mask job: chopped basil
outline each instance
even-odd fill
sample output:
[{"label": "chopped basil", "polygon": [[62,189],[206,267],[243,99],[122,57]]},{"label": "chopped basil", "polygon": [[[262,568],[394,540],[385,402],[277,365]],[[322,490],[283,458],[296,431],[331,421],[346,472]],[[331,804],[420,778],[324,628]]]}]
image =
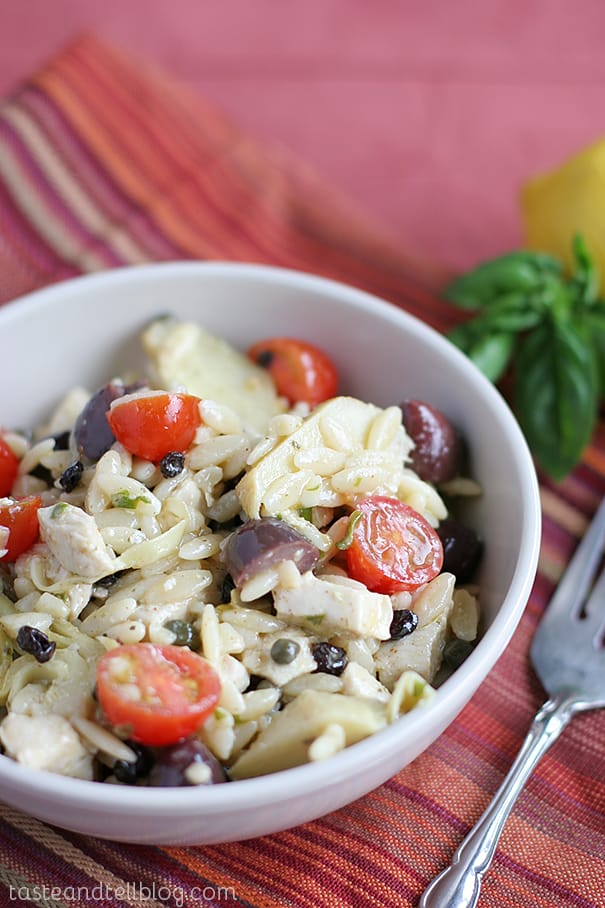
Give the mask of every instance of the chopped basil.
[{"label": "chopped basil", "polygon": [[323,622],[325,618],[325,614],[316,614],[312,615],[306,615],[305,620],[311,624],[319,626]]},{"label": "chopped basil", "polygon": [[354,510],[350,515],[346,533],[342,540],[335,545],[340,550],[346,550],[351,546],[355,529],[362,516],[362,511],[358,510]]},{"label": "chopped basil", "polygon": [[149,499],[144,496],[132,496],[128,491],[124,490],[112,495],[111,499],[112,505],[117,508],[135,509],[139,503],[149,503]]}]

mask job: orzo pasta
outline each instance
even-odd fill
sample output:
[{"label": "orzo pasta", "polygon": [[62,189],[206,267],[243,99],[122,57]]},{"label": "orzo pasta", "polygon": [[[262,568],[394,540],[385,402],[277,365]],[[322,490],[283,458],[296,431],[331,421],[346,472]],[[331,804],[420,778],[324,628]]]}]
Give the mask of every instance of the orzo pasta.
[{"label": "orzo pasta", "polygon": [[116,784],[185,785],[237,780],[327,758],[429,702],[435,687],[470,652],[481,625],[477,591],[472,582],[481,547],[475,533],[451,514],[453,494],[480,494],[468,476],[461,440],[445,416],[423,401],[404,401],[385,408],[334,392],[337,370],[321,361],[327,382],[288,380],[293,357],[308,346],[298,341],[256,342],[250,358],[193,325],[162,318],[144,330],[143,343],[149,356],[148,375],[112,378],[103,388],[71,391],[44,425],[28,434],[13,429],[1,431],[0,497],[0,740],[6,755],[30,767]]}]

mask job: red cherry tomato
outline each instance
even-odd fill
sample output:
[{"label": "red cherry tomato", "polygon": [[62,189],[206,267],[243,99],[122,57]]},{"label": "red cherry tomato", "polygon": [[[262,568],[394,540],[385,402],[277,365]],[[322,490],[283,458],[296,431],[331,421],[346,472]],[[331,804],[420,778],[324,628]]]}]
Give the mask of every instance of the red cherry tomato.
[{"label": "red cherry tomato", "polygon": [[159,462],[167,454],[173,451],[185,452],[193,441],[196,430],[202,422],[199,410],[199,398],[188,394],[164,392],[145,395],[126,395],[115,400],[107,413],[108,422],[116,438],[130,453],[155,463]]},{"label": "red cherry tomato", "polygon": [[37,513],[42,504],[41,496],[29,496],[0,506],[0,526],[8,528],[9,532],[8,541],[6,545],[7,552],[0,560],[5,563],[15,561],[17,557],[26,551],[37,541],[39,533],[39,526]]},{"label": "red cherry tomato", "polygon": [[9,495],[14,481],[17,475],[19,460],[7,443],[0,436],[0,497],[4,497]]},{"label": "red cherry tomato", "polygon": [[372,591],[389,594],[404,590],[411,591],[433,579],[440,572],[443,562],[443,547],[438,535],[421,514],[397,499],[384,496],[371,496],[360,501],[357,507],[359,514],[353,529],[351,545],[346,549],[347,570],[351,577],[362,582]]},{"label": "red cherry tomato", "polygon": [[163,746],[172,744],[190,735],[200,727],[212,712],[220,696],[221,686],[219,677],[208,661],[185,647],[144,643],[122,645],[110,650],[100,658],[97,668],[97,698],[104,713],[111,725],[126,728],[131,739],[147,745]]},{"label": "red cherry tomato", "polygon": [[339,378],[336,368],[328,356],[318,348],[304,341],[281,337],[256,342],[248,351],[248,355],[253,361],[267,369],[274,381],[278,393],[288,399],[291,404],[301,401],[314,406],[335,396],[338,392]]}]

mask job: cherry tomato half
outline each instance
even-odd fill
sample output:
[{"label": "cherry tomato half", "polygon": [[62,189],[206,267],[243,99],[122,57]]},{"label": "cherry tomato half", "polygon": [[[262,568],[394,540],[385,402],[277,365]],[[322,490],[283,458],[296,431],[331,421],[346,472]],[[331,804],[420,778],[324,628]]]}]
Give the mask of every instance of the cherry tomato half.
[{"label": "cherry tomato half", "polygon": [[8,496],[10,492],[18,471],[19,460],[7,443],[0,436],[0,497]]},{"label": "cherry tomato half", "polygon": [[412,591],[431,580],[440,572],[443,562],[443,547],[438,535],[421,514],[397,499],[384,496],[371,496],[360,501],[357,507],[359,515],[354,526],[351,544],[346,550],[347,569],[351,577],[362,582],[372,591],[389,594],[404,590]]},{"label": "cherry tomato half", "polygon": [[97,697],[104,714],[112,725],[127,728],[129,736],[140,743],[152,746],[163,746],[173,744],[197,730],[209,716],[219,699],[221,686],[219,677],[208,661],[185,647],[147,643],[116,646],[100,658],[97,668]]},{"label": "cherry tomato half", "polygon": [[5,563],[15,561],[17,557],[29,549],[37,540],[39,534],[38,511],[42,504],[41,496],[30,496],[25,498],[12,501],[8,504],[0,505],[0,525],[9,529],[8,541],[6,545],[7,552],[0,560]]},{"label": "cherry tomato half", "polygon": [[304,341],[283,337],[279,337],[256,342],[248,351],[248,355],[253,361],[267,369],[274,381],[278,394],[287,398],[291,404],[301,401],[314,406],[335,396],[338,390],[339,378],[336,368],[329,357],[320,349]]},{"label": "cherry tomato half", "polygon": [[161,392],[144,395],[134,394],[121,397],[113,402],[107,414],[107,419],[116,438],[130,453],[158,464],[166,454],[174,451],[185,452],[193,441],[196,430],[202,422],[199,410],[199,397],[180,393]]}]

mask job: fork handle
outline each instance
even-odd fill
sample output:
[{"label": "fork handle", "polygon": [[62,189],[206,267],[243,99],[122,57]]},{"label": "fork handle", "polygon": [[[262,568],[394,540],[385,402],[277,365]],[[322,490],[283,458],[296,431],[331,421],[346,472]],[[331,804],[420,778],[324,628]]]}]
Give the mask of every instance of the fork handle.
[{"label": "fork handle", "polygon": [[560,735],[575,713],[585,707],[579,697],[564,693],[556,696],[546,702],[537,713],[526,738],[516,759],[488,808],[458,848],[450,865],[431,882],[421,898],[418,908],[474,908],[478,902],[483,875],[490,865],[505,822],[522,788],[541,758]]}]

